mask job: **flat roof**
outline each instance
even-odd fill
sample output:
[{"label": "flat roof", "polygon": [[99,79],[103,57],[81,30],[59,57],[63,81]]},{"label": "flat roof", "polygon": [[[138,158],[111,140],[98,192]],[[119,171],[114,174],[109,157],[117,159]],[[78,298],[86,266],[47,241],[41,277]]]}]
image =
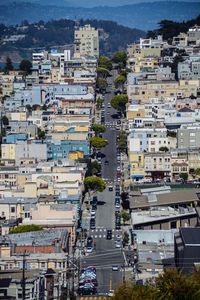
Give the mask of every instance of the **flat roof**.
[{"label": "flat roof", "polygon": [[200,193],[200,189],[186,189],[184,190],[179,190],[161,194],[154,194],[154,198],[153,200],[147,196],[146,195],[138,196],[135,197],[130,195],[129,199],[130,203],[130,208],[133,209],[142,208],[146,208],[154,206],[168,206],[173,204],[190,203],[195,201],[199,201],[198,195],[196,194]]},{"label": "flat roof", "polygon": [[196,246],[200,246],[200,229],[199,227],[195,228],[188,227],[184,228],[180,228],[180,234],[182,238],[185,245]]}]

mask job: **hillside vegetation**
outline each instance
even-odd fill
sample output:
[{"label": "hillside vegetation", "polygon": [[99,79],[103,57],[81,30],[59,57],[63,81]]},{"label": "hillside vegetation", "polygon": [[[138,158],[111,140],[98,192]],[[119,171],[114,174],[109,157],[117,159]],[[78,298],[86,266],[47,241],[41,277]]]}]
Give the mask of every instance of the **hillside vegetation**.
[{"label": "hillside vegetation", "polygon": [[[68,44],[72,44],[74,41],[74,31],[76,23],[74,21],[66,19],[62,19],[45,22],[41,21],[34,23],[30,23],[27,21],[23,21],[20,26],[16,25],[15,26],[11,25],[7,26],[3,24],[0,24],[0,36],[1,40],[0,49],[0,53],[8,52],[9,53],[17,51],[19,54],[23,49],[24,53],[31,49],[43,48],[48,50],[52,47],[56,47],[61,46]],[[132,29],[118,24],[112,21],[80,20],[79,23],[81,27],[86,24],[90,24],[96,28],[100,28],[100,53],[103,54],[110,55],[114,52],[126,48],[127,44],[137,41],[140,37],[144,37],[146,34],[145,32],[137,29]],[[22,34],[26,37],[16,42],[4,43],[3,40],[6,36],[14,35],[12,34]]]}]

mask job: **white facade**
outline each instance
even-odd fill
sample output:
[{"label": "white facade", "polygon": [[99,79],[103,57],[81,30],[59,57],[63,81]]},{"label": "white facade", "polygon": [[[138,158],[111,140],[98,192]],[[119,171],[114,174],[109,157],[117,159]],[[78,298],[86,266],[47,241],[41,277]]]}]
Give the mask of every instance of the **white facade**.
[{"label": "white facade", "polygon": [[89,25],[85,25],[84,27],[81,27],[77,30],[75,30],[75,53],[81,56],[92,56],[99,57],[99,31]]}]

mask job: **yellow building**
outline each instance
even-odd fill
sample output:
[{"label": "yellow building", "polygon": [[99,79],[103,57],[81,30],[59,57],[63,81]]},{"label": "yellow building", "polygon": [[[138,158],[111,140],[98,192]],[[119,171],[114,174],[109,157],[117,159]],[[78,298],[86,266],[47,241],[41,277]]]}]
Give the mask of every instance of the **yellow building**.
[{"label": "yellow building", "polygon": [[132,179],[137,181],[144,178],[145,174],[145,165],[144,154],[140,152],[136,152],[132,153],[129,153],[129,157],[130,171],[130,176]]},{"label": "yellow building", "polygon": [[178,82],[174,81],[160,82],[148,82],[140,81],[140,84],[130,85],[127,86],[127,90],[128,98],[130,99],[141,100],[144,102],[148,102],[150,98],[161,98],[172,97],[187,98],[191,96],[192,94],[197,97],[197,93],[199,81],[197,80],[190,80],[186,81],[182,81]]},{"label": "yellow building", "polygon": [[84,158],[84,156],[83,152],[77,151],[73,152],[70,152],[68,156],[68,158],[72,160],[76,160],[82,158],[80,159]]},{"label": "yellow building", "polygon": [[144,105],[134,104],[128,104],[127,107],[127,118],[128,120],[132,120],[139,117],[142,118],[146,117],[145,116],[145,107]]},{"label": "yellow building", "polygon": [[15,160],[15,144],[2,144],[1,147],[1,156],[2,160]]},{"label": "yellow building", "polygon": [[11,112],[10,115],[10,120],[13,121],[26,121],[27,119],[27,112],[23,111],[19,112]]}]

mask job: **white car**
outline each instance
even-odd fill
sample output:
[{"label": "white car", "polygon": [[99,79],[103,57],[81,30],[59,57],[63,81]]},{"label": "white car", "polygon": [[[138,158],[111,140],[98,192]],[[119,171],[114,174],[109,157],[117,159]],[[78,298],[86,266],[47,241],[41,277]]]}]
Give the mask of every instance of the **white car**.
[{"label": "white car", "polygon": [[91,247],[87,247],[86,252],[88,253],[92,253],[93,249],[92,245]]},{"label": "white car", "polygon": [[108,290],[110,291],[106,294],[110,297],[113,297],[114,295],[114,290]]},{"label": "white car", "polygon": [[109,102],[107,105],[107,108],[111,108],[111,106]]},{"label": "white car", "polygon": [[113,265],[112,267],[112,271],[118,271],[119,270],[119,266],[117,265]]},{"label": "white car", "polygon": [[95,217],[96,213],[96,211],[94,210],[91,211],[91,216]]},{"label": "white car", "polygon": [[115,247],[117,248],[121,248],[121,242],[117,241],[116,240]]}]

